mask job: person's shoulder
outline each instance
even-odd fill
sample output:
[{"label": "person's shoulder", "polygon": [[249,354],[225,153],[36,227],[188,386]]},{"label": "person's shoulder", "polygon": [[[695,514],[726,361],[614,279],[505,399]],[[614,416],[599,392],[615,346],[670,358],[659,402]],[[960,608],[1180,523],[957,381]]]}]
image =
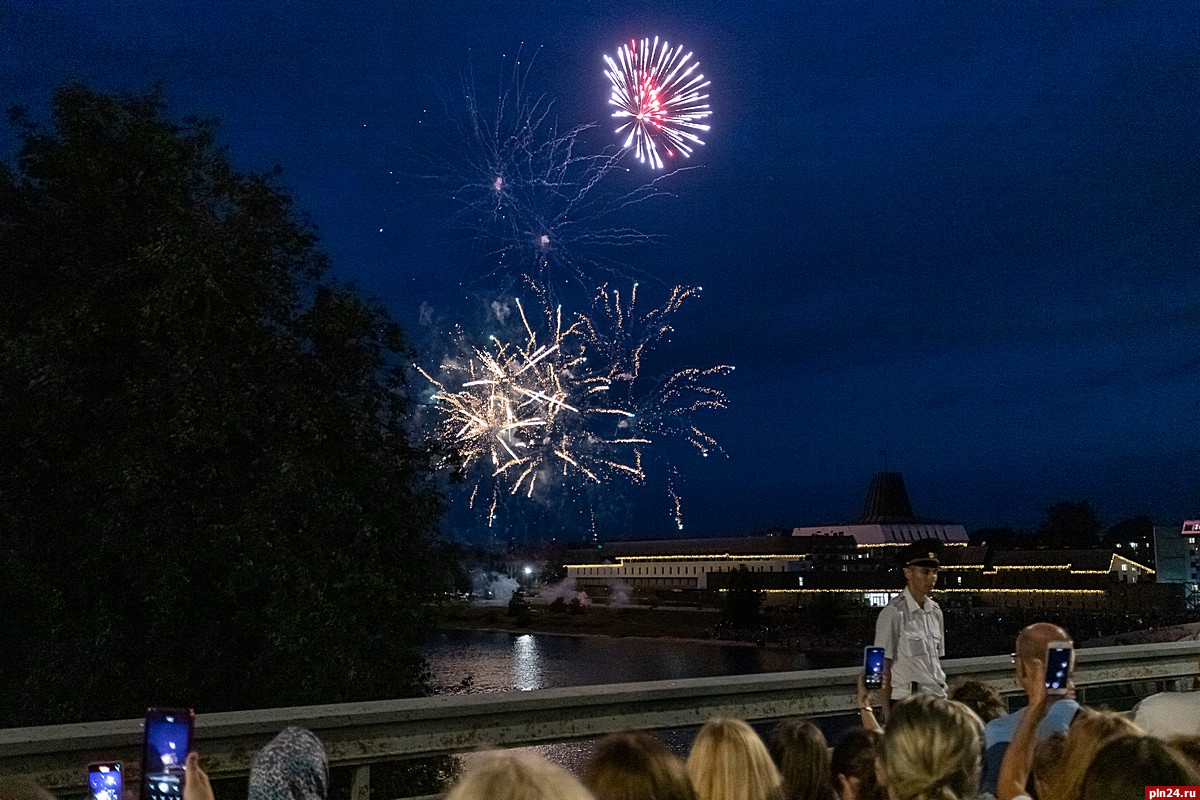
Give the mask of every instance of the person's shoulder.
[{"label": "person's shoulder", "polygon": [[1006,742],[1010,740],[1024,712],[1023,708],[1015,712],[998,717],[986,723],[984,727],[985,731],[985,738],[989,745],[998,742]]},{"label": "person's shoulder", "polygon": [[1038,726],[1039,738],[1043,738],[1054,732],[1066,732],[1080,707],[1076,700],[1069,698],[1063,698],[1052,703],[1044,718]]},{"label": "person's shoulder", "polygon": [[1141,710],[1178,709],[1182,707],[1190,707],[1200,705],[1200,691],[1188,691],[1186,692],[1163,692],[1148,696],[1138,703],[1134,710]]},{"label": "person's shoulder", "polygon": [[1133,720],[1149,734],[1161,737],[1176,735],[1196,736],[1200,731],[1200,690],[1187,692],[1166,692],[1152,695],[1142,700],[1133,710]]}]

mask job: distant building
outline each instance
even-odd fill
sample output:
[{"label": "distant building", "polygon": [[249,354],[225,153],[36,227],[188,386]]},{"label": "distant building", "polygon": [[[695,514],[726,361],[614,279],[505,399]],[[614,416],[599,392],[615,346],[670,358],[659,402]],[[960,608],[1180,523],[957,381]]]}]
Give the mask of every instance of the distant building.
[{"label": "distant building", "polygon": [[1181,535],[1187,549],[1187,558],[1184,571],[1186,576],[1185,583],[1188,606],[1192,608],[1200,608],[1200,520],[1188,520],[1183,525]]},{"label": "distant building", "polygon": [[854,523],[795,528],[791,534],[796,537],[844,535],[852,537],[859,546],[895,548],[914,541],[933,539],[949,544],[965,545],[969,539],[963,525],[945,521],[918,517],[913,512],[902,475],[896,472],[883,472],[873,476],[862,513]]},{"label": "distant building", "polygon": [[1157,582],[1181,584],[1192,582],[1191,573],[1192,572],[1185,532],[1182,536],[1178,525],[1154,525],[1154,549],[1156,556]]},{"label": "distant building", "polygon": [[[854,523],[793,529],[791,535],[679,540],[656,540],[610,543],[568,551],[566,572],[579,588],[599,596],[620,589],[659,599],[727,589],[731,573],[746,569],[769,604],[788,605],[808,602],[822,594],[850,595],[872,605],[884,605],[903,588],[893,560],[894,553],[911,541],[934,538],[944,543],[937,595],[945,603],[1005,607],[1055,607],[1073,609],[1156,607],[1178,603],[1179,587],[1136,586],[1154,581],[1155,569],[1111,550],[996,551],[983,547],[969,547],[963,525],[914,516],[901,475],[883,472],[873,478],[862,515]],[[1192,563],[1200,560],[1193,548]]]}]

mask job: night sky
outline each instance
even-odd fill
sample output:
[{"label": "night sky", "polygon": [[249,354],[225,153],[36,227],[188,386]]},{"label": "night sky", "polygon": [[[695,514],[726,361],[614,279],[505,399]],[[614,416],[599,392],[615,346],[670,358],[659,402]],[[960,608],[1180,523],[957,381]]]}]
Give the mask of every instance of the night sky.
[{"label": "night sky", "polygon": [[[108,91],[143,92],[161,81],[173,115],[216,115],[235,164],[251,171],[282,167],[281,180],[316,224],[337,275],[383,301],[421,349],[437,336],[419,324],[422,303],[433,310],[434,327],[473,318],[488,286],[475,244],[447,225],[447,206],[411,179],[422,153],[453,161],[453,143],[437,134],[469,73],[481,87],[496,87],[519,53],[530,68],[527,91],[552,96],[562,125],[600,122],[593,148],[614,144],[602,57],[630,38],[656,35],[686,44],[711,82],[712,130],[690,163],[698,166],[663,183],[674,196],[639,206],[627,222],[665,240],[620,256],[646,285],[700,284],[705,293],[682,312],[663,358],[679,366],[737,365],[721,382],[731,406],[702,420],[729,458],[671,453],[680,473],[687,536],[849,520],[858,514],[871,474],[887,466],[903,472],[917,513],[979,526],[1033,527],[1053,501],[1089,499],[1106,525],[1142,512],[1165,524],[1200,514],[1200,7],[1184,2],[845,3],[773,2],[332,2],[35,0],[0,4],[0,101],[27,106],[44,120],[51,90],[71,79]],[[609,536],[669,536],[675,528],[658,466],[649,487],[612,493]],[[11,157],[15,140],[5,129],[0,148]]]}]

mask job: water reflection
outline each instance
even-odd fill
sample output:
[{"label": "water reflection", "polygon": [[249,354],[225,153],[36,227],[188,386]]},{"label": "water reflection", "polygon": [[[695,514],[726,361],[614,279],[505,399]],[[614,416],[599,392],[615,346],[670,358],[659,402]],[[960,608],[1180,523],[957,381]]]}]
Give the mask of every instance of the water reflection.
[{"label": "water reflection", "polygon": [[430,638],[421,649],[439,692],[525,690],[556,687],[785,671],[810,667],[802,654],[752,647],[666,640],[507,633],[502,631],[443,631]]},{"label": "water reflection", "polygon": [[526,634],[517,637],[514,643],[514,675],[516,688],[523,691],[542,688],[541,679],[542,671],[537,639],[531,634]]},{"label": "water reflection", "polygon": [[[672,679],[785,671],[810,668],[802,654],[753,647],[668,640],[539,634],[518,634],[499,631],[443,631],[431,637],[421,649],[439,692],[487,692]],[[527,748],[580,774],[598,739],[589,739]],[[655,732],[671,750],[685,757],[697,729],[691,728]],[[459,757],[468,766],[473,755],[465,754]]]}]

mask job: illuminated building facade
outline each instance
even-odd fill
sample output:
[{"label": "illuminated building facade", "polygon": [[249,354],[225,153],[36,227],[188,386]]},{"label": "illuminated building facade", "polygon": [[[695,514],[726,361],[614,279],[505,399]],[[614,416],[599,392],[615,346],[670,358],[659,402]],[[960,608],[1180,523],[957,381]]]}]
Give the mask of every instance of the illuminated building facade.
[{"label": "illuminated building facade", "polygon": [[1189,520],[1184,523],[1181,534],[1186,547],[1186,559],[1184,568],[1186,595],[1188,606],[1192,608],[1200,608],[1200,520]]},{"label": "illuminated building facade", "polygon": [[[618,586],[665,601],[674,595],[726,590],[732,573],[745,569],[768,605],[802,605],[825,593],[850,595],[871,605],[883,605],[900,591],[903,581],[894,565],[895,552],[912,541],[934,539],[942,543],[941,570],[936,595],[943,604],[1006,607],[1050,607],[1089,609],[1168,606],[1179,601],[1178,586],[1156,585],[1153,568],[1111,550],[1001,551],[968,545],[965,529],[958,524],[913,516],[901,477],[894,472],[875,475],[862,516],[852,524],[795,528],[788,534],[715,539],[669,540],[611,543],[568,552],[567,575],[579,588],[600,597]],[[1200,556],[1194,543],[1200,536],[1198,520],[1192,551],[1193,571],[1200,571]]]}]

